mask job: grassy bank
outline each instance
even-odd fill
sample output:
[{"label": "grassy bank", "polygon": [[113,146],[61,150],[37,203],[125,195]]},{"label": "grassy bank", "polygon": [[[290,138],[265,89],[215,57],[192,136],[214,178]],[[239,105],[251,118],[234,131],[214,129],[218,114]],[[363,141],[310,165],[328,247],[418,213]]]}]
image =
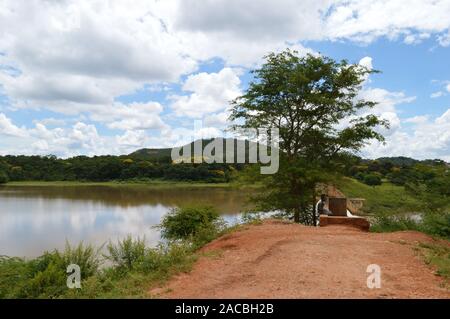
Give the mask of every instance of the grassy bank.
[{"label": "grassy bank", "polygon": [[445,288],[450,289],[450,246],[444,242],[444,243],[435,242],[437,243],[420,243],[416,249],[427,264],[436,269],[436,275],[440,276],[444,278],[444,282]]},{"label": "grassy bank", "polygon": [[385,182],[378,186],[370,186],[362,183],[354,179],[348,178],[344,178],[336,183],[337,188],[341,190],[348,197],[364,198],[365,200],[362,212],[370,214],[398,214],[416,212],[420,212],[423,206],[419,200],[408,193],[403,186],[397,186],[387,182]]}]

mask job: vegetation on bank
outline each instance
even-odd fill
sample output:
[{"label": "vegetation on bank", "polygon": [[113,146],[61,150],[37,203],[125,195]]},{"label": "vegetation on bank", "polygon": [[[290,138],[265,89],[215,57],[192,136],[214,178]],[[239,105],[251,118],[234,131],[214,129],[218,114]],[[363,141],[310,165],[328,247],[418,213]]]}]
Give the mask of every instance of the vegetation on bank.
[{"label": "vegetation on bank", "polygon": [[352,178],[345,177],[336,181],[335,186],[349,198],[364,198],[364,204],[361,210],[364,214],[376,215],[383,214],[397,214],[419,212],[421,211],[422,205],[420,200],[412,194],[405,190],[404,186],[395,185],[389,182],[385,182],[380,185],[374,186],[370,186]]},{"label": "vegetation on bank", "polygon": [[46,156],[8,156],[0,156],[0,183],[11,181],[75,181],[92,182],[161,180],[168,181],[187,181],[209,183],[225,183],[231,181],[235,173],[243,168],[243,164],[227,164],[217,163],[209,164],[205,163],[195,164],[184,163],[174,164],[170,158],[144,158],[125,155],[121,156],[97,156],[91,157],[81,156],[65,159],[58,158],[52,155]]},{"label": "vegetation on bank", "polygon": [[125,181],[92,182],[72,181],[18,181],[5,183],[8,186],[33,187],[43,187],[47,186],[51,187],[55,186],[60,187],[92,186],[122,187],[131,187],[154,188],[225,188],[248,187],[252,187],[252,185],[241,185],[233,183],[212,183],[200,182],[178,181],[152,180],[129,180]]},{"label": "vegetation on bank", "polygon": [[385,215],[383,214],[375,216],[371,226],[371,231],[376,232],[390,232],[408,230],[415,230],[434,236],[450,240],[450,212],[441,212],[439,213],[428,213],[413,217],[409,216],[393,215]]},{"label": "vegetation on bank", "polygon": [[421,243],[416,249],[422,256],[426,264],[427,264],[437,269],[436,275],[443,277],[445,280],[444,284],[446,288],[450,288],[450,246],[445,244],[439,243]]},{"label": "vegetation on bank", "polygon": [[[116,242],[111,241],[107,244],[105,253],[101,255],[101,249],[81,244],[75,247],[67,245],[65,250],[61,252],[57,250],[46,252],[40,257],[31,260],[4,256],[0,257],[0,298],[103,298],[126,297],[149,297],[148,292],[151,286],[162,283],[176,273],[189,271],[193,263],[199,256],[198,248],[217,237],[232,229],[227,227],[213,208],[209,207],[187,207],[175,209],[164,218],[160,226],[164,241],[155,247],[146,247],[144,239],[138,238],[134,239],[130,236]],[[81,289],[68,289],[66,268],[71,264],[78,264],[81,269]]]}]

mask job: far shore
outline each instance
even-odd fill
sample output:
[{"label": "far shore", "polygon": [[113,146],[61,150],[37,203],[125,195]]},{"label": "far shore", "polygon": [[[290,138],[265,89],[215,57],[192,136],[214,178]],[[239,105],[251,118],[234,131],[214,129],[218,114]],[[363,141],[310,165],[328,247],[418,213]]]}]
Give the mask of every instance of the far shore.
[{"label": "far shore", "polygon": [[173,181],[153,180],[155,181],[110,181],[106,182],[74,181],[17,181],[9,182],[2,185],[5,186],[38,187],[42,186],[57,187],[93,186],[120,187],[137,187],[160,188],[231,188],[235,189],[240,188],[255,188],[255,185],[245,185],[234,183],[215,183],[195,182]]}]

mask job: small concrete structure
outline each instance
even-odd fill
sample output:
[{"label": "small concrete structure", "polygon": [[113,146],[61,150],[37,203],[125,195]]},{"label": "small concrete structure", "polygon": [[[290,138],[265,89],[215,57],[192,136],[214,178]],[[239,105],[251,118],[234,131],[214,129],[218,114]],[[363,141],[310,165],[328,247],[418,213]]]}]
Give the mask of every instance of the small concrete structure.
[{"label": "small concrete structure", "polygon": [[347,216],[347,199],[343,197],[330,197],[328,200],[328,208],[332,213],[333,216]]},{"label": "small concrete structure", "polygon": [[358,216],[353,215],[360,210],[364,203],[364,199],[359,198],[355,198],[347,199],[341,192],[334,188],[331,193],[335,196],[330,196],[328,199],[328,209],[331,211],[332,215],[320,215],[319,224],[320,226],[335,225],[347,225],[355,227],[360,229],[364,231],[369,231],[370,224],[365,218]]},{"label": "small concrete structure", "polygon": [[365,218],[361,217],[356,217],[336,216],[320,215],[320,227],[325,227],[329,225],[346,225],[355,227],[360,229],[364,231],[369,231],[370,225],[370,224]]}]

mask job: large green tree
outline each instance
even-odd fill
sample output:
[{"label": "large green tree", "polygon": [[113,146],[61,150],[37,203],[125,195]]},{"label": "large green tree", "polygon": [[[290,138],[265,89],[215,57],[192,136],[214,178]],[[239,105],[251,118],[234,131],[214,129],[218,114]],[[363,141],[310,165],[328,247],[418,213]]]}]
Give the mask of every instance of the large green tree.
[{"label": "large green tree", "polygon": [[344,60],[339,62],[327,57],[309,55],[301,57],[294,51],[287,50],[280,53],[272,53],[265,57],[265,62],[260,68],[253,71],[254,79],[244,94],[233,101],[230,119],[236,123],[232,128],[238,130],[272,127],[279,129],[280,166],[278,173],[268,176],[261,176],[265,184],[261,196],[257,197],[258,208],[265,210],[279,210],[294,215],[295,221],[310,224],[315,222],[313,211],[318,183],[326,182],[335,175],[342,162],[349,154],[357,152],[371,139],[383,141],[383,136],[376,131],[377,126],[389,127],[387,122],[368,112],[376,103],[357,97],[364,81],[370,73],[376,72],[357,64],[351,64]]}]

